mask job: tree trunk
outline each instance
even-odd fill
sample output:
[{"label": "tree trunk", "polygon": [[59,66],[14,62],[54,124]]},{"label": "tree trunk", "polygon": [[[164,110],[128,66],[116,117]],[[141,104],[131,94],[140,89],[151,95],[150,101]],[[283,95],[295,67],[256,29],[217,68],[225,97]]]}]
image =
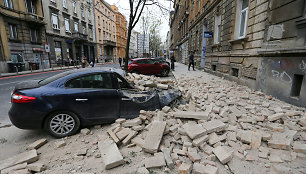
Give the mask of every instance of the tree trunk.
[{"label": "tree trunk", "polygon": [[128,66],[129,54],[129,50],[130,44],[129,44],[130,42],[132,30],[131,22],[129,22],[128,30],[127,39],[126,45],[126,49],[125,53],[126,51],[125,57],[124,64],[125,62],[124,67],[124,69],[127,73],[128,71]]}]

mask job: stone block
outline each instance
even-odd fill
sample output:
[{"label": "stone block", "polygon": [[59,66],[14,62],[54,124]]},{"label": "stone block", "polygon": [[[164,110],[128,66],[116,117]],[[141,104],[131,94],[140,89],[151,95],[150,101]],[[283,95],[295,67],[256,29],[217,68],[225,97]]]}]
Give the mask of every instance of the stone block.
[{"label": "stone block", "polygon": [[241,117],[243,113],[234,106],[233,106],[229,108],[231,109],[230,110],[233,114],[234,115],[237,117]]},{"label": "stone block", "polygon": [[125,122],[127,120],[124,118],[118,118],[120,119],[116,119],[115,123],[121,124]]},{"label": "stone block", "polygon": [[183,125],[183,127],[187,134],[191,139],[195,139],[200,137],[206,134],[207,134],[206,131],[201,124],[200,124],[187,123]]},{"label": "stone block", "polygon": [[173,115],[176,118],[184,118],[195,119],[204,120],[208,120],[209,116],[210,115],[206,112],[200,112],[184,111],[176,111],[178,112],[174,112]]},{"label": "stone block", "polygon": [[279,119],[284,117],[286,115],[283,113],[278,113],[274,114],[268,117],[268,120],[271,121],[275,121]]},{"label": "stone block", "polygon": [[39,148],[48,142],[47,139],[40,139],[36,141],[31,144],[26,148],[29,150],[38,149]]},{"label": "stone block", "polygon": [[149,174],[150,172],[144,167],[140,167],[139,169],[138,167],[136,174]]},{"label": "stone block", "polygon": [[213,147],[210,146],[206,144],[202,144],[200,147],[200,148],[205,154],[210,155],[211,155],[213,151]]},{"label": "stone block", "polygon": [[137,136],[138,137],[134,137],[131,141],[132,143],[137,145],[138,146],[142,148],[144,144],[144,139],[141,138]]},{"label": "stone block", "polygon": [[167,113],[172,109],[168,106],[164,106],[162,109],[162,111],[165,113]]},{"label": "stone block", "polygon": [[249,144],[252,142],[252,131],[248,131],[250,130],[246,131],[243,131],[241,132],[240,141],[244,143]]},{"label": "stone block", "polygon": [[163,89],[166,90],[170,87],[169,86],[165,84],[157,84],[157,88]]},{"label": "stone block", "polygon": [[27,169],[22,169],[20,170],[13,171],[12,173],[9,174],[31,174],[31,172]]},{"label": "stone block", "polygon": [[41,172],[45,170],[46,168],[46,166],[44,164],[40,163],[33,163],[28,165],[27,166],[27,167],[30,171],[35,172]]},{"label": "stone block", "polygon": [[187,152],[186,154],[192,162],[200,161],[201,160],[201,156],[195,151],[190,151],[192,152]]},{"label": "stone block", "polygon": [[293,138],[297,132],[298,131],[288,130],[286,132],[280,133],[276,132],[272,134],[272,136],[271,140],[268,141],[268,146],[272,148],[279,149],[289,149],[290,146],[293,140]]},{"label": "stone block", "polygon": [[192,166],[191,164],[183,163],[179,166],[178,173],[179,174],[190,174]]},{"label": "stone block", "polygon": [[218,168],[208,164],[204,167],[204,174],[217,174],[218,172]]},{"label": "stone block", "polygon": [[215,148],[214,147],[213,152],[222,164],[225,164],[231,160],[232,156],[232,152],[228,152],[223,148],[225,147],[219,146]]},{"label": "stone block", "polygon": [[195,174],[204,174],[205,166],[202,164],[198,163],[194,163],[193,166],[192,173]]},{"label": "stone block", "polygon": [[125,163],[121,154],[117,146],[113,141],[109,140],[105,140],[104,142],[100,141],[98,143],[98,147],[101,154],[101,156],[105,165],[105,169],[110,169],[116,167]]},{"label": "stone block", "polygon": [[24,163],[18,164],[8,168],[1,170],[1,174],[5,174],[12,173],[14,171],[24,169],[27,167],[27,163],[26,162]]},{"label": "stone block", "polygon": [[205,136],[202,136],[198,138],[193,140],[192,143],[194,146],[199,146],[208,140],[209,136],[207,135],[203,135]]},{"label": "stone block", "polygon": [[120,141],[113,131],[112,131],[110,128],[107,132],[114,141],[116,144]]},{"label": "stone block", "polygon": [[262,136],[261,132],[257,131],[255,132],[254,130],[252,133],[251,144],[250,144],[253,149],[257,149],[261,146],[261,142]]},{"label": "stone block", "polygon": [[171,153],[169,148],[162,148],[161,151],[162,151],[166,162],[168,167],[171,169],[175,168],[174,167],[174,164],[170,154]]},{"label": "stone block", "polygon": [[209,135],[209,140],[208,141],[210,145],[213,145],[217,143],[226,139],[226,137],[227,139],[226,134],[224,134],[220,136],[219,136],[215,133],[213,133]]},{"label": "stone block", "polygon": [[88,149],[86,148],[81,148],[77,153],[76,155],[79,156],[85,156],[87,153]]},{"label": "stone block", "polygon": [[140,125],[142,122],[143,121],[139,118],[134,118],[136,119],[127,120],[121,124],[123,127],[131,127]]},{"label": "stone block", "polygon": [[80,134],[87,135],[90,133],[90,130],[86,128],[82,129],[81,130],[80,132],[82,133]]},{"label": "stone block", "polygon": [[151,127],[150,127],[146,137],[145,138],[143,148],[144,151],[150,153],[156,153],[158,150],[166,125],[166,123],[165,122],[155,121],[151,123]]},{"label": "stone block", "polygon": [[298,153],[306,153],[306,144],[303,142],[294,142],[293,145],[293,150]]},{"label": "stone block", "polygon": [[4,160],[0,161],[0,171],[4,169],[18,164],[25,163],[32,163],[38,160],[38,157],[37,152],[34,148],[34,150],[27,151],[17,155]]},{"label": "stone block", "polygon": [[67,143],[63,140],[58,140],[60,141],[57,141],[54,143],[56,148],[60,148],[65,146],[66,144]]},{"label": "stone block", "polygon": [[152,168],[157,168],[161,167],[166,166],[166,164],[164,156],[162,152],[158,152],[160,153],[155,153],[153,157],[145,158],[145,167],[149,169]]},{"label": "stone block", "polygon": [[121,141],[122,140],[130,134],[131,130],[132,129],[127,128],[123,128],[123,129],[116,133],[117,138]]},{"label": "stone block", "polygon": [[218,120],[213,120],[211,121],[205,122],[202,124],[205,129],[206,129],[207,133],[218,132],[224,130],[226,127],[226,123],[225,125],[222,121]]},{"label": "stone block", "polygon": [[129,134],[122,142],[123,145],[127,145],[131,140],[131,139],[137,135],[137,132],[135,131],[131,131]]}]

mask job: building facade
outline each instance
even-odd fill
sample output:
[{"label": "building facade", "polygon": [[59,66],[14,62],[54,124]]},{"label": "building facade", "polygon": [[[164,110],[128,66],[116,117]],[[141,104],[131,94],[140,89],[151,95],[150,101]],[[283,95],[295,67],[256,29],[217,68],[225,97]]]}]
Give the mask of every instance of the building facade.
[{"label": "building facade", "polygon": [[137,47],[138,57],[148,57],[150,52],[149,41],[149,34],[140,34],[140,32],[137,36]]},{"label": "building facade", "polygon": [[[180,0],[176,0],[174,6],[175,10],[175,14],[171,23],[174,30],[173,49],[180,62],[187,63],[190,52],[194,52],[196,65],[200,68],[204,68],[206,71],[219,76],[223,76],[228,79],[261,91],[296,105],[306,106],[306,87],[304,67],[306,49],[305,46],[305,0],[299,0],[288,1],[284,0]],[[294,13],[289,14],[285,12],[290,10],[295,8]]]},{"label": "building facade", "polygon": [[48,67],[48,58],[44,51],[44,44],[46,43],[45,36],[45,20],[43,16],[42,4],[42,0],[0,0],[0,46],[0,72],[12,72],[25,70],[29,70]]},{"label": "building facade", "polygon": [[130,42],[129,51],[129,58],[133,58],[137,57],[137,52],[138,54],[137,49],[137,38],[138,32],[134,31],[132,31],[131,34]]},{"label": "building facade", "polygon": [[46,31],[47,41],[50,47],[50,53],[49,58],[52,66],[60,66],[72,64],[78,64],[82,59],[86,59],[89,62],[96,62],[97,58],[96,52],[96,38],[95,27],[94,4],[94,0],[47,0],[43,2],[44,15],[47,23],[46,27]]},{"label": "building facade", "polygon": [[125,52],[126,47],[127,37],[127,21],[124,15],[119,12],[118,8],[114,5],[111,5],[112,8],[115,13],[116,20],[116,44],[117,50],[116,57],[119,58],[125,58],[126,50]]},{"label": "building facade", "polygon": [[101,61],[102,60],[108,62],[113,60],[116,56],[116,21],[115,13],[109,4],[107,3],[103,0],[95,0],[95,15],[96,25],[97,43],[98,55]]}]

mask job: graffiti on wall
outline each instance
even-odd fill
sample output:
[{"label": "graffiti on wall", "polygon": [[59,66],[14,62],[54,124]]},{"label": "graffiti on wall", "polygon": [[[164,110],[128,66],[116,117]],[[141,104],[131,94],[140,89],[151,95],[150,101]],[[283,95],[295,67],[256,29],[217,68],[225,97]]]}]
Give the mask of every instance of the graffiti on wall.
[{"label": "graffiti on wall", "polygon": [[278,60],[272,60],[272,64],[274,68],[283,70],[287,70],[291,68],[294,68],[295,64],[290,61],[289,60],[285,58],[286,59]]},{"label": "graffiti on wall", "polygon": [[300,65],[300,70],[306,74],[306,64],[303,59],[302,62]]},{"label": "graffiti on wall", "polygon": [[271,73],[272,71],[272,76],[277,79],[278,79],[283,82],[291,83],[292,82],[292,78],[291,77],[286,71],[280,72],[276,70],[272,70]]}]

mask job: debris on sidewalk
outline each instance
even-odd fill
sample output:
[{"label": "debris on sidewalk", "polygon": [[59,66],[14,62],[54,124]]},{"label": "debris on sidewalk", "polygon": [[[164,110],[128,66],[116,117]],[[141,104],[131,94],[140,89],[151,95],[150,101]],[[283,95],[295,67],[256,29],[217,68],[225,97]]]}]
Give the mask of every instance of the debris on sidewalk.
[{"label": "debris on sidewalk", "polygon": [[[112,124],[93,129],[83,130],[80,134],[58,140],[53,144],[47,144],[38,149],[42,157],[38,162],[45,165],[46,170],[41,173],[73,173],[78,172],[107,173],[189,173],[207,173],[211,174],[224,173],[271,173],[285,169],[293,173],[300,173],[306,170],[305,164],[306,142],[305,126],[306,115],[305,108],[301,108],[287,104],[273,98],[267,97],[262,93],[237,84],[216,78],[209,81],[198,80],[202,77],[184,77],[176,80],[163,80],[156,77],[133,74],[128,74],[128,79],[143,90],[156,87],[160,84],[168,85],[168,88],[180,88],[183,99],[164,107],[160,110],[150,111],[141,110],[138,118],[128,119],[119,118]],[[30,163],[35,161],[26,159],[18,161],[8,160],[0,162],[0,170],[26,162]],[[21,166],[15,168],[31,170],[32,168]],[[52,151],[59,151],[54,155],[47,150],[53,147]]]}]

